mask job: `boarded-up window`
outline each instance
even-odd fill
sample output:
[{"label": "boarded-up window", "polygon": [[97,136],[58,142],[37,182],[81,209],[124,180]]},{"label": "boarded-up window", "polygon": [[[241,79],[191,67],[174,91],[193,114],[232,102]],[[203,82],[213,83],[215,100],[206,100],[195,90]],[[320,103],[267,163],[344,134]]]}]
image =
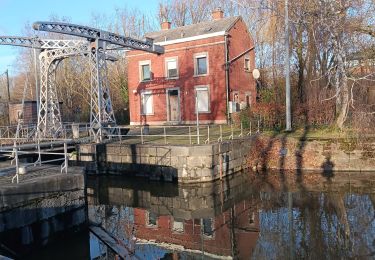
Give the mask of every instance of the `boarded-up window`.
[{"label": "boarded-up window", "polygon": [[173,226],[172,227],[173,231],[181,233],[184,232],[184,224],[183,220],[181,221],[174,220],[173,222]]},{"label": "boarded-up window", "polygon": [[198,111],[199,113],[203,112],[204,113],[208,113],[210,108],[209,103],[209,92],[208,87],[197,87],[196,90],[197,99],[196,103],[197,102],[196,106],[198,107]]},{"label": "boarded-up window", "polygon": [[143,115],[148,115],[153,114],[153,99],[152,92],[150,91],[145,91],[141,93],[141,110]]}]

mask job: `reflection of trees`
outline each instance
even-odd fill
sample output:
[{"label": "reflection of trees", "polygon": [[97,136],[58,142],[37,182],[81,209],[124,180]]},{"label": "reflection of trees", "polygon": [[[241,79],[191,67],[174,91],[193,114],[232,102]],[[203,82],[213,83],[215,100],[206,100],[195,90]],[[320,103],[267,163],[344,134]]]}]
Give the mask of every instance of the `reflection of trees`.
[{"label": "reflection of trees", "polygon": [[108,205],[100,205],[96,206],[92,205],[89,208],[89,218],[91,222],[98,224],[109,233],[116,238],[118,243],[125,247],[129,252],[129,254],[133,254],[135,249],[135,237],[134,218],[133,209],[129,207],[121,205],[122,206]]},{"label": "reflection of trees", "polygon": [[[373,243],[375,238],[374,205],[374,196],[347,194],[340,192],[332,192],[328,193],[293,193],[292,227],[288,221],[287,194],[280,194],[281,198],[284,203],[283,207],[271,207],[264,208],[260,215],[260,225],[261,235],[253,256],[255,259],[292,258],[324,259],[328,258],[335,259],[363,257],[366,258],[372,256],[375,252]],[[263,199],[267,197],[263,195]],[[293,252],[291,256],[291,248]]]}]

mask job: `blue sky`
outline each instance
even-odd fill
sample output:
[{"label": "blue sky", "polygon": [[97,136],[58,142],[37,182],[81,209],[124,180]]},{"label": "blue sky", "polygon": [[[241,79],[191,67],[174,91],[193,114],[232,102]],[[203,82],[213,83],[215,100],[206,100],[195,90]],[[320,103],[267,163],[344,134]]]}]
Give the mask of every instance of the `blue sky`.
[{"label": "blue sky", "polygon": [[[116,8],[120,8],[127,7],[131,9],[136,8],[146,13],[150,13],[155,14],[157,10],[158,0],[135,1],[131,0],[64,0],[60,1],[54,0],[0,0],[0,35],[21,36],[26,24],[36,21],[47,21],[51,16],[68,17],[72,23],[87,25],[90,21],[93,14],[100,14],[109,17],[114,13]],[[0,74],[7,69],[13,74],[17,69],[13,66],[15,60],[18,48],[6,46],[0,46]]]}]

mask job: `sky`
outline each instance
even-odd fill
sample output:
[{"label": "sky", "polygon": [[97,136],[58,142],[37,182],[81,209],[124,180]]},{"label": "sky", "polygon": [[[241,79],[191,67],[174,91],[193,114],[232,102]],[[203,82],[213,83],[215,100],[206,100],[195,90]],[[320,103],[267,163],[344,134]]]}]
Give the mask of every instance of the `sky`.
[{"label": "sky", "polygon": [[[156,13],[157,10],[158,0],[145,0],[141,1],[127,0],[64,0],[60,1],[54,0],[0,0],[0,35],[13,36],[21,36],[26,24],[31,24],[36,21],[49,21],[51,16],[66,17],[73,23],[77,24],[88,25],[93,15],[104,15],[108,17],[115,13],[115,8],[120,8],[127,7],[131,9],[136,8],[145,13]],[[10,74],[16,73],[17,69],[14,65],[19,47],[13,47],[0,45],[0,75],[8,68]]]}]

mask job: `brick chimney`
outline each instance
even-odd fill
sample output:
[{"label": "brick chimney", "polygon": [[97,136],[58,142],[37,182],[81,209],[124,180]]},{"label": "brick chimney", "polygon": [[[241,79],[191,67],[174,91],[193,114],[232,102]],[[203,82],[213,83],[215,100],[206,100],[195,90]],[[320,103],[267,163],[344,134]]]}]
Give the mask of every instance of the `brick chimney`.
[{"label": "brick chimney", "polygon": [[171,23],[168,21],[163,21],[161,24],[161,29],[164,30],[169,30],[171,27]]},{"label": "brick chimney", "polygon": [[212,19],[215,20],[219,20],[223,18],[224,17],[224,13],[220,7],[218,8],[216,8],[212,13]]}]

